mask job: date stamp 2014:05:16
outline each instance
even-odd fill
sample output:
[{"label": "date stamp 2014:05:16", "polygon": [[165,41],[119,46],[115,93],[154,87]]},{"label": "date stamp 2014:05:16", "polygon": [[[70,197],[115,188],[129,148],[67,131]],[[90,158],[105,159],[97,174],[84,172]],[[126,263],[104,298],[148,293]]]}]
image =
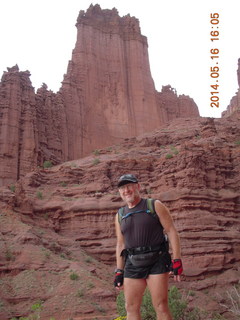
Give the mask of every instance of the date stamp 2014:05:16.
[{"label": "date stamp 2014:05:16", "polygon": [[[217,13],[211,13],[210,16],[211,31],[210,32],[211,40],[213,44],[213,48],[210,49],[211,64],[210,71],[210,76],[212,80],[211,82],[210,89],[211,96],[210,97],[210,106],[213,107],[219,107],[219,85],[218,80],[220,72],[219,63],[219,51],[218,47],[219,35],[219,14]],[[215,79],[215,84],[214,82]]]}]

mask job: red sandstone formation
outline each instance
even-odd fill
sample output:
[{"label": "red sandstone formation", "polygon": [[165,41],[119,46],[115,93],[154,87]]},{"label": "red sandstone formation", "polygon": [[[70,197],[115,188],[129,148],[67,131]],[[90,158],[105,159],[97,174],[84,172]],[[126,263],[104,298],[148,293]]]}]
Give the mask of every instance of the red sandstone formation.
[{"label": "red sandstone formation", "polygon": [[4,72],[0,86],[0,159],[1,163],[0,170],[0,185],[7,184],[18,179],[22,176],[36,167],[37,161],[37,155],[38,143],[36,135],[36,118],[35,97],[34,90],[29,79],[30,75],[29,71],[21,72],[20,73],[17,65],[11,68],[8,68],[8,72]]},{"label": "red sandstone formation", "polygon": [[[32,305],[41,299],[43,307],[40,320],[48,320],[52,317],[59,320],[72,319],[114,319],[116,315],[115,295],[112,285],[112,275],[115,265],[114,258],[115,244],[114,217],[117,209],[122,203],[116,189],[116,180],[124,172],[133,172],[139,177],[143,194],[153,198],[158,198],[169,207],[181,238],[185,280],[177,286],[194,294],[194,299],[188,294],[189,303],[209,312],[223,313],[226,319],[236,320],[221,304],[228,289],[239,282],[240,244],[240,115],[238,111],[234,115],[221,119],[201,118],[177,119],[153,132],[129,139],[111,148],[99,149],[96,153],[84,158],[67,162],[49,169],[39,169],[20,179],[11,190],[6,187],[0,188],[0,266],[1,282],[0,299],[1,303],[0,319],[10,319],[14,317],[29,316]],[[74,281],[69,278],[74,273],[80,277]],[[214,319],[209,315],[206,319]]]},{"label": "red sandstone formation", "polygon": [[157,93],[157,97],[158,109],[160,116],[160,117],[163,121],[165,123],[174,119],[183,117],[183,112],[185,112],[188,116],[186,117],[196,117],[197,111],[198,110],[196,105],[193,99],[192,100],[189,96],[183,95],[178,96],[176,90],[169,85],[162,87],[162,91],[159,93]]},{"label": "red sandstone formation", "polygon": [[94,150],[120,142],[124,139],[154,130],[164,123],[177,117],[199,117],[199,111],[193,100],[186,96],[179,97],[170,90],[158,93],[155,89],[149,65],[147,38],[141,34],[138,20],[130,15],[119,17],[117,10],[101,10],[99,5],[91,5],[86,12],[80,11],[77,21],[77,39],[75,48],[60,90],[57,94],[47,90],[45,83],[35,94],[29,76],[30,72],[19,72],[18,67],[9,68],[4,74],[0,86],[0,158],[1,162],[0,177],[0,185],[5,185],[15,181],[37,166],[42,166],[44,161],[49,160],[54,164],[73,159],[79,158],[90,153]]},{"label": "red sandstone formation", "polygon": [[[240,110],[240,89],[239,87],[238,90],[231,100],[230,103],[227,108],[226,111],[222,112],[222,117],[227,117],[232,114],[236,112],[238,110]],[[237,78],[238,82],[238,86],[240,87],[240,59],[239,57],[238,61]]]},{"label": "red sandstone formation", "polygon": [[61,95],[57,95],[47,89],[45,84],[35,93],[30,80],[30,71],[20,72],[18,66],[16,65],[3,74],[2,81],[0,85],[0,106],[1,110],[0,125],[0,158],[1,162],[0,171],[0,185],[6,185],[17,180],[38,165],[42,165],[45,160],[49,160],[55,163],[59,163],[68,159],[66,155],[68,147],[66,138],[67,134],[65,107],[61,99]]},{"label": "red sandstone formation", "polygon": [[38,155],[37,164],[42,165],[45,161],[49,160],[53,163],[60,163],[69,159],[68,154],[68,127],[66,113],[66,109],[61,95],[53,93],[52,91],[48,91],[46,84],[43,84],[41,88],[37,90],[37,94],[35,96],[36,106],[38,146]]},{"label": "red sandstone formation", "polygon": [[238,85],[240,88],[240,57],[238,60],[238,64],[237,75]]},{"label": "red sandstone formation", "polygon": [[228,117],[228,116],[233,114],[234,113],[238,110],[240,110],[240,89],[238,89],[238,92],[237,90],[235,97],[234,95],[230,102],[230,103],[227,108],[226,111],[225,110],[222,114],[222,117]]}]

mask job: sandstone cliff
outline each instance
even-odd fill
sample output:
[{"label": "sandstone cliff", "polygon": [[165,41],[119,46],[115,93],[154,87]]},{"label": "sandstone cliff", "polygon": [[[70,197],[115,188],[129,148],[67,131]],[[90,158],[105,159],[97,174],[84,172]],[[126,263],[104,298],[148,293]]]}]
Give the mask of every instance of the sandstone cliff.
[{"label": "sandstone cliff", "polygon": [[[52,316],[56,319],[113,319],[115,313],[115,296],[112,286],[112,271],[115,265],[114,258],[115,243],[114,218],[117,209],[122,203],[116,188],[116,180],[122,173],[133,172],[140,178],[143,194],[149,197],[161,199],[169,208],[181,237],[185,279],[182,283],[178,284],[179,288],[191,290],[192,295],[188,295],[189,303],[209,312],[204,319],[213,319],[212,312],[220,312],[228,319],[236,319],[220,303],[226,302],[225,292],[233,285],[238,283],[240,276],[239,270],[240,254],[240,124],[240,115],[237,111],[232,117],[218,119],[205,118],[195,119],[175,119],[168,125],[162,126],[154,132],[127,139],[123,143],[104,149],[99,149],[93,154],[81,159],[67,162],[49,169],[39,169],[23,177],[10,189],[6,187],[0,188],[0,262],[1,284],[0,299],[1,303],[0,318],[7,319],[28,315],[33,304],[38,300],[42,301],[41,319],[46,320]],[[71,280],[73,273],[78,275],[75,280]]]},{"label": "sandstone cliff", "polygon": [[10,68],[3,75],[0,85],[0,158],[1,162],[0,177],[0,185],[5,185],[15,181],[35,167],[40,166],[47,160],[55,164],[87,155],[96,149],[120,142],[124,139],[154,130],[167,121],[179,117],[199,117],[199,111],[193,100],[186,96],[180,98],[170,90],[159,93],[155,90],[149,64],[147,38],[141,34],[138,20],[130,15],[119,17],[117,10],[102,10],[99,5],[91,5],[86,12],[80,11],[76,25],[78,31],[76,44],[59,92],[55,94],[47,89],[45,84],[35,93],[30,80],[30,72],[20,72],[17,66]]},{"label": "sandstone cliff", "polygon": [[231,100],[229,105],[227,107],[226,111],[222,112],[222,117],[227,117],[232,114],[236,112],[238,110],[240,110],[240,59],[239,57],[238,62],[237,76],[238,84],[239,87],[235,95]]}]

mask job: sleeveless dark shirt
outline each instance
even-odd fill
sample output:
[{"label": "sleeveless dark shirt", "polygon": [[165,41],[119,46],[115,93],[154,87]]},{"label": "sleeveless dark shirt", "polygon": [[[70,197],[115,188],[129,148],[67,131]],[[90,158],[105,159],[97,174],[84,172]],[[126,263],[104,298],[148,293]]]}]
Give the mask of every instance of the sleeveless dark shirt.
[{"label": "sleeveless dark shirt", "polygon": [[[163,228],[159,220],[155,218],[150,214],[145,212],[135,213],[126,218],[121,220],[121,230],[124,237],[125,245],[125,249],[147,246],[160,245],[164,239]],[[147,211],[147,199],[142,199],[135,207],[130,209],[126,206],[124,207],[123,216],[127,213],[142,210]]]}]

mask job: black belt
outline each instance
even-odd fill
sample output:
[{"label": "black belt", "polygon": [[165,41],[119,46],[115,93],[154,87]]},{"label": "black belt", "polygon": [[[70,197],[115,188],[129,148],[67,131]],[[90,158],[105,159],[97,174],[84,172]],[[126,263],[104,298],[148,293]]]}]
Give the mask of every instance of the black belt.
[{"label": "black belt", "polygon": [[162,245],[146,246],[133,248],[125,249],[121,252],[121,256],[132,255],[143,253],[157,251],[163,250],[161,251],[166,251],[165,244],[165,243],[160,244]]}]

